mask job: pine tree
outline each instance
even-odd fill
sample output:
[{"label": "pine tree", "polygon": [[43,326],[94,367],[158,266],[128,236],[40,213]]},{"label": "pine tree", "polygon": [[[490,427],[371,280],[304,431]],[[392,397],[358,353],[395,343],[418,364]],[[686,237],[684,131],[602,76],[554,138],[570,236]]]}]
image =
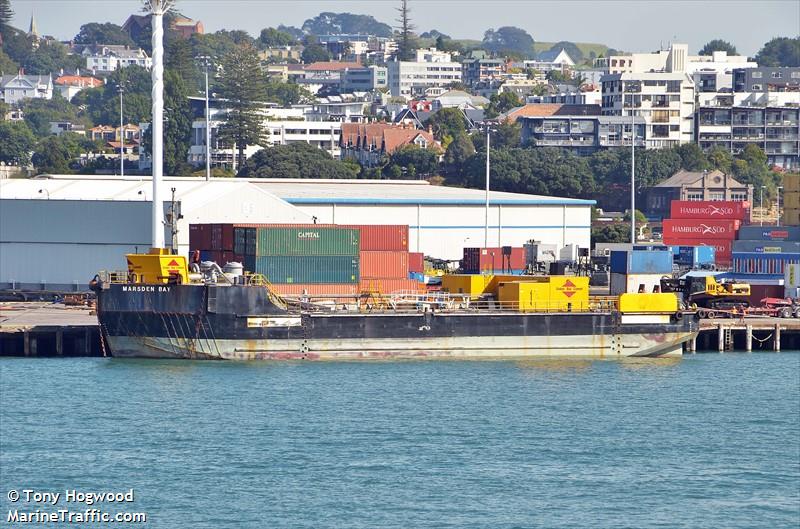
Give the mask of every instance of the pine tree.
[{"label": "pine tree", "polygon": [[9,27],[14,14],[11,5],[11,0],[0,0],[0,33],[5,33]]},{"label": "pine tree", "polygon": [[266,98],[267,79],[261,69],[256,48],[248,43],[233,50],[224,56],[221,62],[222,71],[219,81],[218,89],[220,97],[227,100],[227,108],[224,117],[224,122],[219,131],[219,141],[234,144],[238,151],[238,160],[237,167],[242,167],[244,163],[244,151],[248,145],[266,145],[267,132],[261,112]]},{"label": "pine tree", "polygon": [[408,0],[402,0],[401,7],[396,10],[401,14],[397,21],[400,25],[399,27],[400,39],[397,56],[398,60],[403,61],[413,61],[415,51],[417,46],[416,39],[413,33],[415,27],[411,24],[409,15],[410,11],[408,7]]}]

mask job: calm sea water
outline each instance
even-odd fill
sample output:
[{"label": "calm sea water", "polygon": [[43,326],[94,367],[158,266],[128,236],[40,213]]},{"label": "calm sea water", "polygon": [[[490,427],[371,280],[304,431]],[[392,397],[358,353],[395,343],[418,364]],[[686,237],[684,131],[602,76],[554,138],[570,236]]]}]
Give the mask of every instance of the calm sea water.
[{"label": "calm sea water", "polygon": [[[94,506],[106,511],[147,512],[148,522],[123,527],[183,528],[464,527],[487,528],[560,527],[779,528],[800,526],[800,353],[686,355],[683,360],[346,363],[238,363],[129,361],[109,359],[0,359],[0,485],[3,523],[10,508],[48,511],[44,504],[9,503],[8,490],[135,491],[135,501],[122,507],[102,503]],[[86,505],[63,503],[57,507],[85,511]]]}]

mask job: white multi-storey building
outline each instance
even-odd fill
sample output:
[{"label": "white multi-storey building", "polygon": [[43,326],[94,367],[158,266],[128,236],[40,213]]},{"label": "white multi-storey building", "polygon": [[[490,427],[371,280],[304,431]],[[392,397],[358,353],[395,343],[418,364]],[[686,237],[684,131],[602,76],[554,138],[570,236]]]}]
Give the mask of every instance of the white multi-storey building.
[{"label": "white multi-storey building", "polygon": [[636,53],[628,55],[613,55],[609,57],[597,59],[595,64],[610,74],[631,73],[640,73],[666,71],[683,71],[691,75],[700,70],[724,72],[737,68],[755,68],[758,64],[751,61],[745,56],[730,56],[724,51],[717,51],[709,55],[689,55],[687,44],[676,44],[671,45],[669,49],[648,53]]},{"label": "white multi-storey building", "polygon": [[442,89],[455,82],[460,82],[462,77],[462,67],[460,63],[452,61],[451,53],[439,51],[435,49],[417,49],[416,61],[392,61],[387,63],[389,87],[392,96],[400,96],[408,98],[419,95],[424,95],[429,89],[436,88]]},{"label": "white multi-storey building", "polygon": [[[314,110],[309,106],[298,106],[291,108],[266,107],[263,112],[265,125],[268,131],[268,140],[266,145],[250,145],[245,150],[245,157],[248,158],[264,147],[302,142],[316,146],[337,158],[340,156],[339,141],[342,125],[341,121],[315,121],[308,118]],[[235,160],[237,152],[233,146],[220,144],[217,139],[218,128],[224,123],[222,117],[224,110],[218,101],[213,101],[210,115],[211,137],[211,165],[231,167]],[[204,165],[206,153],[205,143],[206,135],[206,123],[204,115],[204,98],[189,98],[196,116],[192,124],[192,138],[187,160],[194,165]]]},{"label": "white multi-storey building", "polygon": [[82,55],[86,60],[86,66],[89,70],[99,72],[111,72],[131,65],[135,65],[149,69],[152,67],[152,59],[147,55],[145,51],[139,48],[134,49],[128,46],[116,45],[105,45],[103,46],[93,46],[87,47],[83,50]]}]

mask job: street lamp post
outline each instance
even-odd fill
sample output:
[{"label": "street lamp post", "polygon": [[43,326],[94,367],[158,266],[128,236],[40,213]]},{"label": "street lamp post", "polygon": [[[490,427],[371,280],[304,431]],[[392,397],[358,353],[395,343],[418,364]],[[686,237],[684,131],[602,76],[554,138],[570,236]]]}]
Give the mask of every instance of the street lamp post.
[{"label": "street lamp post", "polygon": [[636,136],[635,127],[635,114],[633,109],[634,105],[633,95],[631,95],[631,244],[636,244],[635,194],[635,134]]},{"label": "street lamp post", "polygon": [[763,193],[765,186],[761,185],[763,186],[760,186],[760,200],[759,207],[760,211],[759,218],[760,222],[760,226],[763,226]]},{"label": "street lamp post", "polygon": [[780,205],[781,194],[783,187],[778,185],[777,190],[777,226],[780,227],[781,215],[781,203]]},{"label": "street lamp post", "polygon": [[210,155],[210,121],[209,98],[208,71],[210,63],[210,56],[202,56],[198,58],[203,61],[204,66],[205,84],[205,151],[206,173],[206,181],[210,180],[211,176]]},{"label": "street lamp post", "polygon": [[484,244],[484,248],[488,248],[489,220],[489,201],[490,179],[490,129],[487,125],[486,134],[486,164],[485,187],[485,223]]}]

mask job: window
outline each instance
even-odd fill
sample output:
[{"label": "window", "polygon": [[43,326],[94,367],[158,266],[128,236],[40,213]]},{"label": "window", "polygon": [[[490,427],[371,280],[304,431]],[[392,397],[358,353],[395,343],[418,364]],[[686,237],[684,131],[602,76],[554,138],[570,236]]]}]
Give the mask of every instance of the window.
[{"label": "window", "polygon": [[795,71],[791,72],[791,78],[794,79],[800,78],[800,71]]},{"label": "window", "polygon": [[754,71],[753,73],[752,71],[752,78],[762,78],[763,76],[763,72],[758,71]]},{"label": "window", "polygon": [[692,201],[703,201],[704,199],[703,194],[704,193],[695,191],[691,191],[687,193],[687,200]]},{"label": "window", "polygon": [[782,78],[782,72],[778,71],[774,72],[772,72],[771,77],[775,79],[779,79]]},{"label": "window", "polygon": [[755,91],[759,91],[762,90],[762,85],[758,84],[754,84],[751,86],[751,90]]},{"label": "window", "polygon": [[731,201],[747,201],[748,197],[747,193],[745,192],[731,192]]},{"label": "window", "polygon": [[715,191],[709,193],[709,200],[714,201],[724,201],[725,199],[725,195],[724,191]]}]

